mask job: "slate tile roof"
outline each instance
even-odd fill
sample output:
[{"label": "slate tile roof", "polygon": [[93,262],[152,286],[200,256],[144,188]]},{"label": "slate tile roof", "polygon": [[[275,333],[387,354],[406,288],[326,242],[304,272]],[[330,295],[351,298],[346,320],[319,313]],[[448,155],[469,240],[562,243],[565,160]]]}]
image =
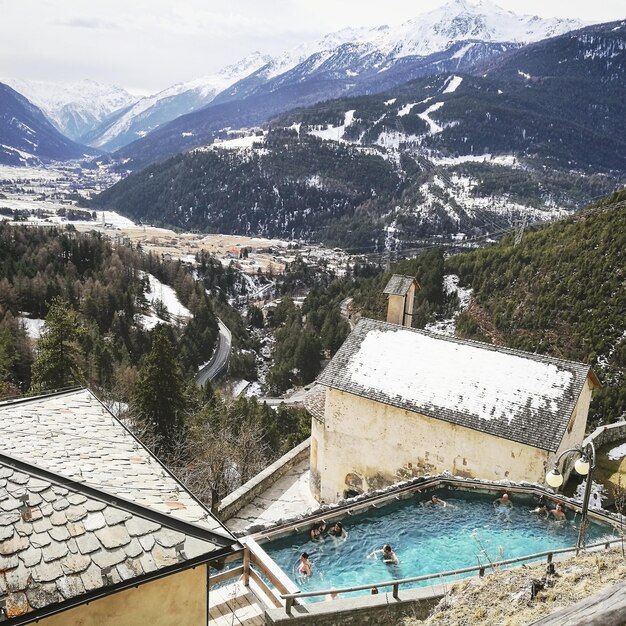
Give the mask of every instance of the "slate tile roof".
[{"label": "slate tile roof", "polygon": [[27,462],[35,460],[38,467],[127,499],[180,520],[194,523],[210,530],[220,531],[221,525],[196,499],[183,488],[149,451],[140,444],[130,433],[100,402],[89,390],[77,391],[14,402],[0,402],[0,451]]},{"label": "slate tile roof", "polygon": [[176,480],[87,390],[0,404],[0,597],[9,618],[37,618],[46,612],[86,602],[95,594],[107,593],[223,555],[237,546],[234,537],[198,502]]},{"label": "slate tile roof", "polygon": [[319,384],[410,411],[549,451],[557,451],[576,403],[588,376],[598,381],[588,365],[435,334],[378,321],[362,319],[317,380]]},{"label": "slate tile roof", "polygon": [[384,289],[383,293],[393,295],[403,295],[407,294],[412,284],[415,280],[415,277],[393,274]]},{"label": "slate tile roof", "polygon": [[305,394],[304,403],[305,407],[312,416],[319,421],[324,422],[326,391],[326,387],[319,385],[315,385]]},{"label": "slate tile roof", "polygon": [[0,598],[5,598],[7,616],[11,618],[83,595],[87,592],[117,584],[214,551],[217,547],[209,542],[190,536],[81,492],[40,478],[35,467],[32,473],[18,471],[5,462],[0,461]]}]

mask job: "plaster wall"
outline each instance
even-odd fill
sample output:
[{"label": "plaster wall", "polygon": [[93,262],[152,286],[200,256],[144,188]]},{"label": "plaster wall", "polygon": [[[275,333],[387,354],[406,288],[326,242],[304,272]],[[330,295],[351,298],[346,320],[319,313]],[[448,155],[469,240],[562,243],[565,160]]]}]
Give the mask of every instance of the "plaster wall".
[{"label": "plaster wall", "polygon": [[388,295],[387,322],[396,324],[403,325],[403,322],[405,310],[405,297],[397,295]]},{"label": "plaster wall", "polygon": [[133,588],[118,592],[47,618],[41,619],[38,623],[44,626],[131,626],[145,625],[150,626],[207,626],[207,565],[201,565]]},{"label": "plaster wall", "polygon": [[[416,476],[447,471],[454,475],[491,480],[509,479],[513,481],[543,481],[549,454],[542,450],[367,399],[333,389],[327,389],[325,421],[314,426],[313,436],[316,441],[316,459],[311,459],[312,479],[314,474],[319,475],[319,498],[324,503],[334,502],[343,497],[346,490],[365,492]],[[573,431],[581,427],[578,423]]]}]

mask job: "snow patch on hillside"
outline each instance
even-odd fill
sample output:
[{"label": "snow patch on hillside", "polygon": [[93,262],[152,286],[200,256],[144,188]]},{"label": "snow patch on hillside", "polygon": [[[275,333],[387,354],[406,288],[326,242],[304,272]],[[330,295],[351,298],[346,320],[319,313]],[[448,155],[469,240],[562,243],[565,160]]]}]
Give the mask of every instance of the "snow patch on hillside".
[{"label": "snow patch on hillside", "polygon": [[418,114],[418,118],[419,117],[427,123],[429,127],[429,134],[435,134],[440,133],[443,129],[443,127],[433,120],[430,115],[442,107],[445,104],[442,102],[438,102],[428,107],[424,112]]},{"label": "snow patch on hillside", "polygon": [[348,127],[353,123],[354,119],[355,110],[350,110],[345,112],[344,117],[344,123],[339,126],[333,126],[329,124],[325,129],[318,129],[310,131],[310,134],[315,136],[323,140],[339,141],[340,142],[344,141],[343,136],[347,127]]},{"label": "snow patch on hillside", "polygon": [[463,81],[463,78],[458,76],[452,76],[449,80],[445,88],[442,93],[445,94],[453,93],[456,91]]},{"label": "snow patch on hillside", "polygon": [[467,309],[471,300],[472,292],[472,288],[464,288],[459,285],[459,276],[452,274],[444,276],[443,285],[444,291],[448,297],[455,295],[458,299],[458,305],[457,309],[451,317],[439,320],[426,325],[424,329],[439,334],[449,336],[454,336],[456,332],[456,321],[459,315]]},{"label": "snow patch on hillside", "polygon": [[[174,323],[192,318],[191,312],[180,301],[175,291],[169,286],[164,284],[154,276],[146,272],[140,271],[140,278],[147,278],[149,282],[149,288],[144,295],[150,306],[150,311],[139,316],[142,324],[146,329],[152,329],[159,323],[167,322]],[[159,317],[158,313],[162,305],[165,314],[163,317]]]}]

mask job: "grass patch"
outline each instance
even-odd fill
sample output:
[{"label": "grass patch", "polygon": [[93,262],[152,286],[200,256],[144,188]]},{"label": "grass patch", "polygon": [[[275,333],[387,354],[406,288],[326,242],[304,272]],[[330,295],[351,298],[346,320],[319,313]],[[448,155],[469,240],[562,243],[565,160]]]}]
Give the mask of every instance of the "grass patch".
[{"label": "grass patch", "polygon": [[482,578],[472,577],[453,585],[428,619],[421,621],[407,617],[397,626],[473,626],[479,622],[482,626],[524,626],[556,611],[567,607],[614,584],[624,580],[626,576],[626,559],[622,554],[621,547],[607,551],[593,552],[570,558],[556,563],[556,575],[546,577],[544,587],[532,600],[531,591],[533,581],[543,579],[546,575],[546,563],[497,571]]}]

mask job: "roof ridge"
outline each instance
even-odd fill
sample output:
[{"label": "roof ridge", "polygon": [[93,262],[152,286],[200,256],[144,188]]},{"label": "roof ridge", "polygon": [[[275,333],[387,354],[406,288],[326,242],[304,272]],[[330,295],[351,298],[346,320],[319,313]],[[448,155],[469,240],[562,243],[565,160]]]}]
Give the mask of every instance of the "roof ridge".
[{"label": "roof ridge", "polygon": [[482,342],[477,340],[445,335],[424,329],[415,328],[363,317],[357,323],[355,330],[360,325],[371,324],[384,326],[392,329],[409,331],[435,339],[480,348],[491,351],[502,352],[508,354],[542,362],[548,362],[554,364],[562,363],[571,365],[582,368],[592,369],[590,365],[578,361],[530,352],[515,348]]},{"label": "roof ridge", "polygon": [[18,396],[10,398],[6,398],[0,401],[0,409],[6,406],[13,406],[17,404],[21,404],[33,401],[70,394],[79,391],[88,390],[87,388],[80,385],[70,387],[52,390],[29,396]]},{"label": "roof ridge", "polygon": [[237,542],[233,536],[200,527],[190,522],[171,516],[82,482],[60,475],[4,453],[0,451],[0,464],[18,471],[62,487],[67,488],[116,508],[124,510],[130,513],[200,540],[215,544],[222,547],[229,546]]}]

